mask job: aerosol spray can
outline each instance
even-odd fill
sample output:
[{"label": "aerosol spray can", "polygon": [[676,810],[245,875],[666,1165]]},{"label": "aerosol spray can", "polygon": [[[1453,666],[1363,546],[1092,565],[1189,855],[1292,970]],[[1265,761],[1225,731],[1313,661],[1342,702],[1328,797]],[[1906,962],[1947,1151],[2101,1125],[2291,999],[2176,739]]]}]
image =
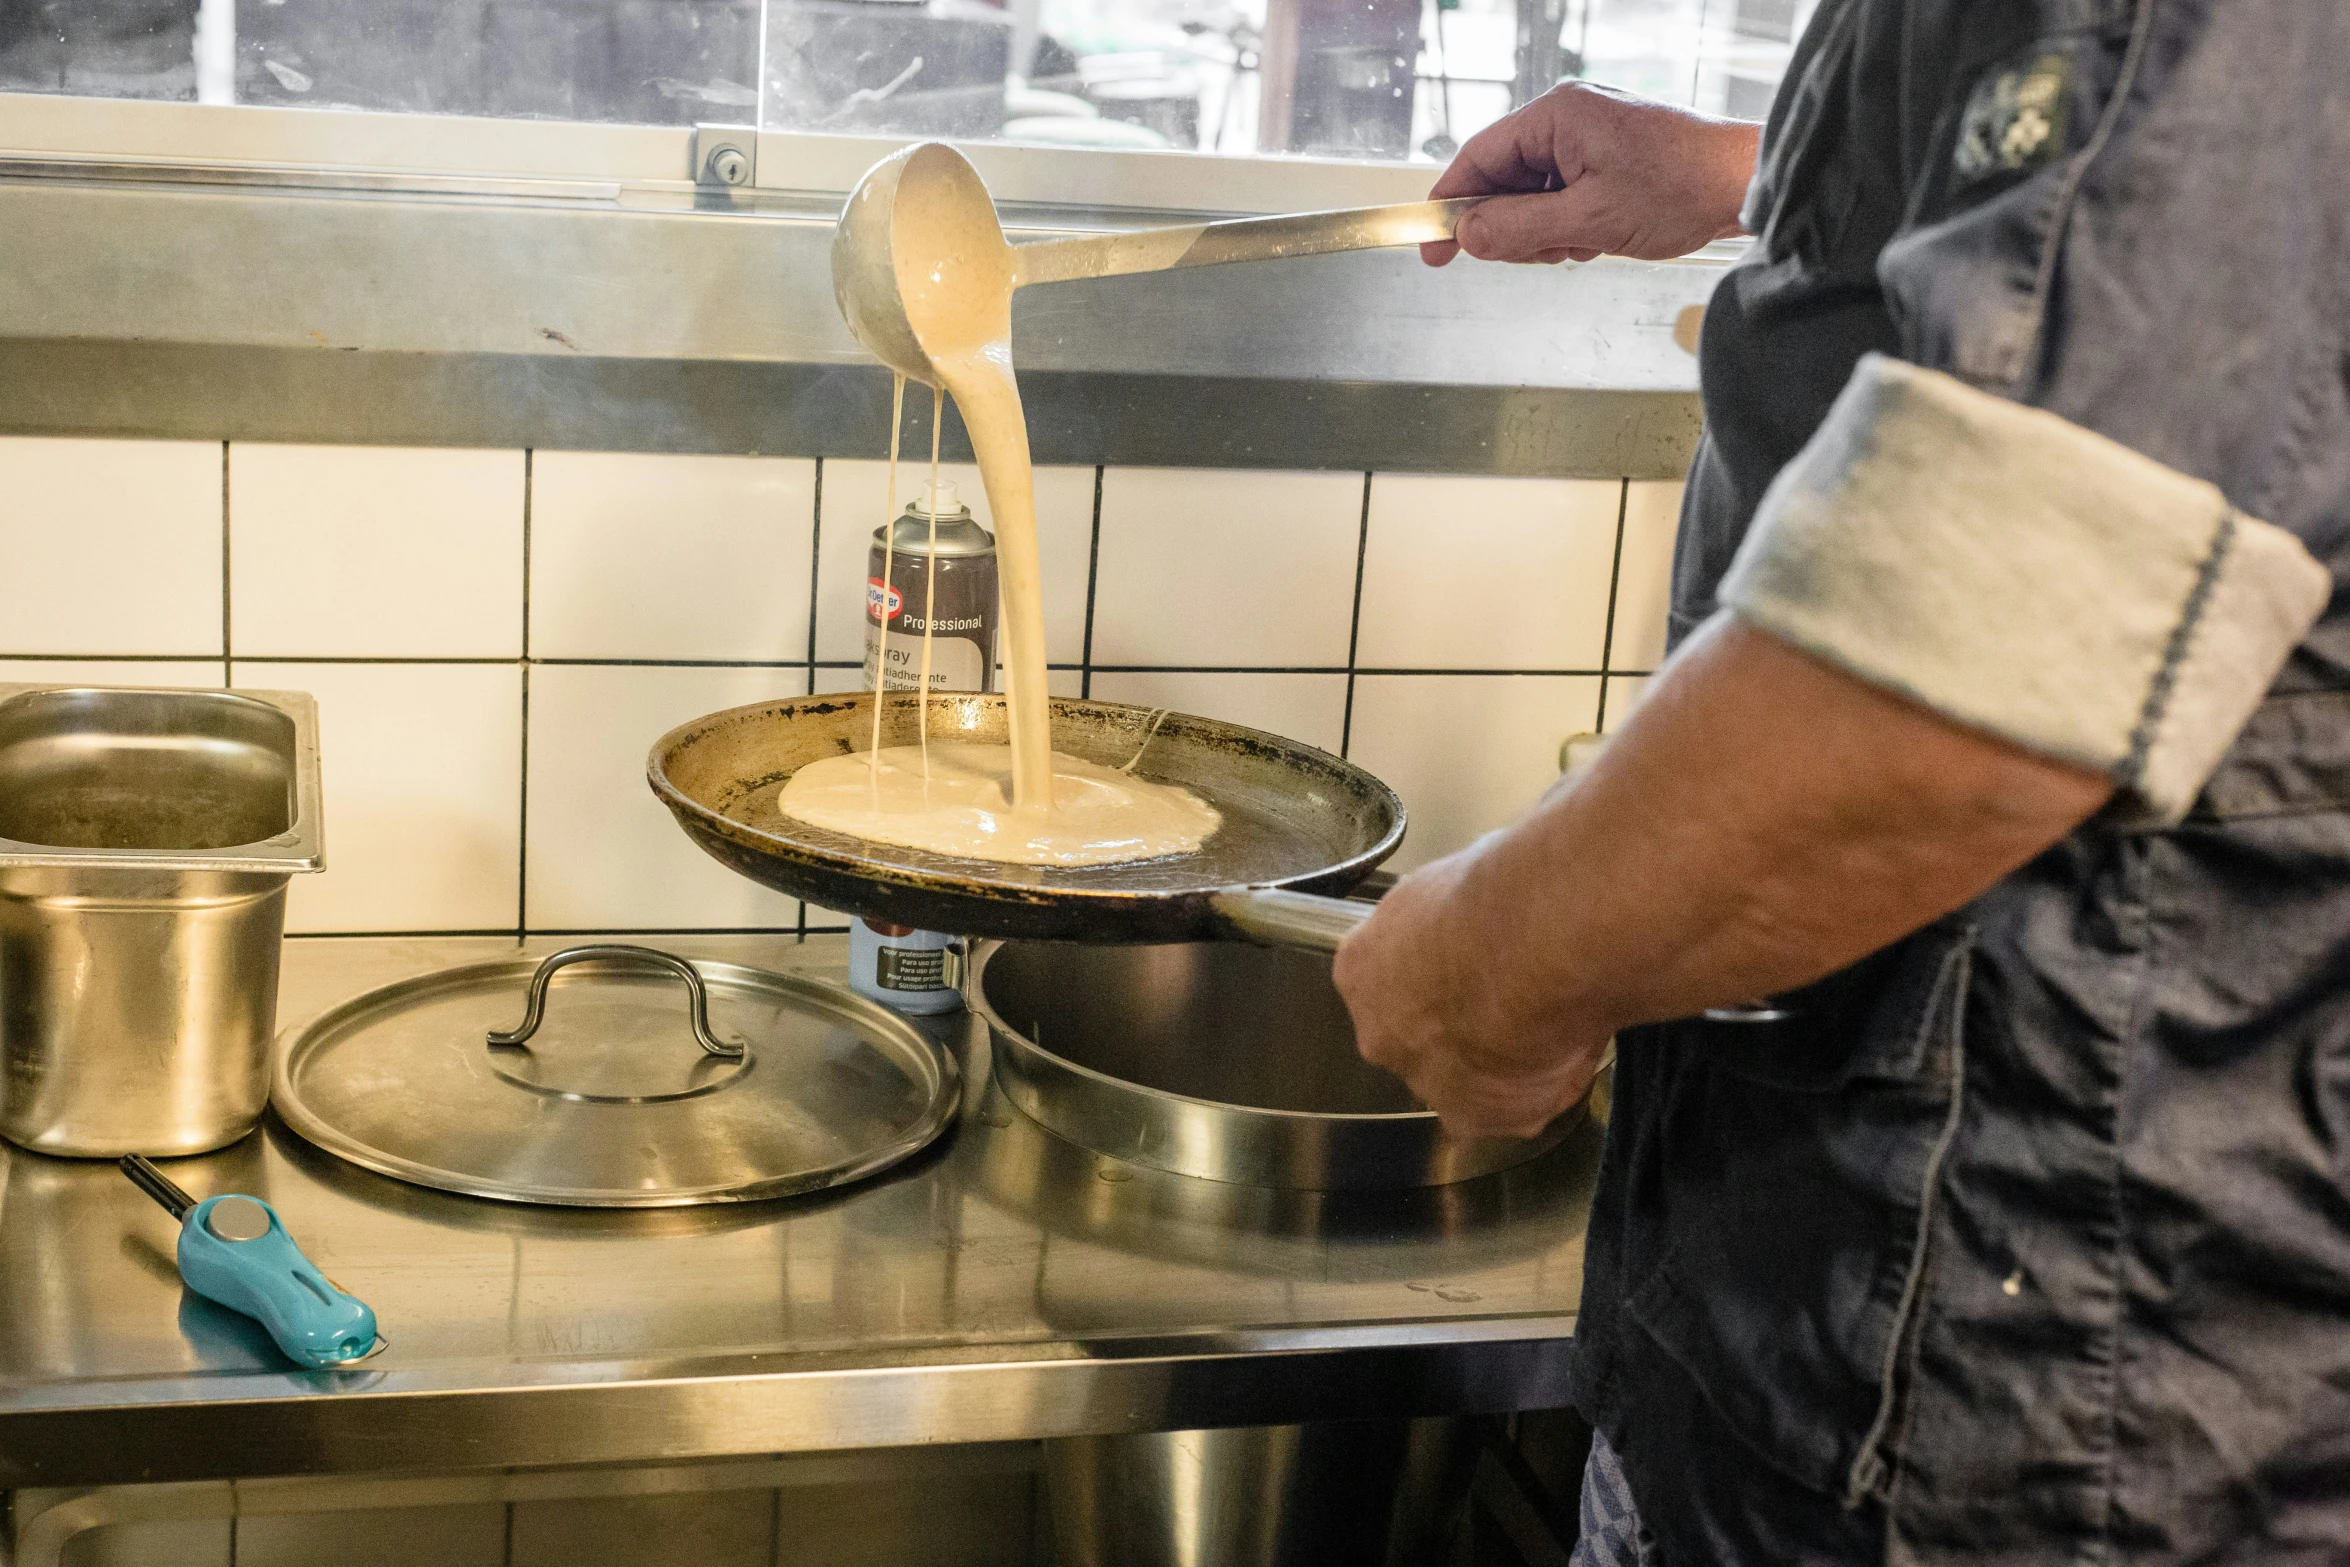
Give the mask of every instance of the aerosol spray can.
[{"label": "aerosol spray can", "polygon": [[[892,524],[875,530],[869,556],[865,626],[864,674],[867,689],[914,690],[920,683],[923,632],[932,636],[930,690],[987,692],[994,688],[998,617],[998,578],[995,540],[959,501],[953,483],[941,481],[934,492],[909,505]],[[878,680],[885,616],[888,630],[886,686]],[[885,544],[889,576],[884,580]]]},{"label": "aerosol spray can", "polygon": [[[873,535],[866,588],[865,681],[867,689],[915,691],[921,683],[923,633],[930,633],[930,691],[986,691],[993,689],[998,619],[998,579],[994,539],[959,502],[953,485],[943,481]],[[850,976],[853,989],[903,1012],[931,1015],[960,1008],[964,944],[947,934],[859,919],[850,926]]]}]

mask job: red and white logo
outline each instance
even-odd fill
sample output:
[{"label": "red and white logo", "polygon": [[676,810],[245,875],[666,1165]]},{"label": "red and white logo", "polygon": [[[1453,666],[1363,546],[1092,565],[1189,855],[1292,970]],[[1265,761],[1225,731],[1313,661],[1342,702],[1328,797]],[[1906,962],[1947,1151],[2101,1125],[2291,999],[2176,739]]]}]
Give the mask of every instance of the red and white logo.
[{"label": "red and white logo", "polygon": [[[884,620],[898,618],[903,610],[903,595],[894,588],[888,587],[878,578],[869,578],[867,586],[867,609],[869,618]],[[887,607],[884,614],[883,607],[885,602]]]}]

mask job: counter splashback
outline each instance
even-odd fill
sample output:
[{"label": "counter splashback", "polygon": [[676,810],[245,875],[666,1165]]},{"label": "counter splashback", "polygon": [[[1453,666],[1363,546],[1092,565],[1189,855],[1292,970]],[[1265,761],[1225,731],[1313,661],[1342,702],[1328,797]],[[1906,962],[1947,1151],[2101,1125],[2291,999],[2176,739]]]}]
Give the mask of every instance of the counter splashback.
[{"label": "counter splashback", "polygon": [[[879,457],[883,453],[889,378],[850,339],[832,298],[828,255],[840,196],[766,189],[712,193],[675,180],[558,180],[12,153],[0,146],[0,432]],[[1684,264],[1607,259],[1582,267],[1511,267],[1464,261],[1434,272],[1406,248],[1060,283],[1021,292],[1013,325],[1036,452],[1050,462],[1665,478],[1682,472],[1698,430],[1694,319],[1722,269],[1719,255]],[[1211,215],[1041,205],[1007,207],[1013,238]],[[1224,170],[1225,200],[1245,199],[1246,163]]]},{"label": "counter splashback", "polygon": [[[675,722],[763,697],[860,686],[863,555],[885,504],[883,465],[860,461],[552,451],[314,446],[0,437],[0,552],[13,566],[0,600],[0,679],[292,688],[318,698],[329,818],[328,871],[293,888],[290,931],[799,930],[843,923],[738,879],[690,846],[643,784],[645,750]],[[1361,473],[1055,466],[1038,473],[1052,679],[1060,693],[1164,705],[1267,728],[1352,757],[1400,790],[1413,819],[1400,867],[1451,849],[1524,810],[1555,777],[1561,740],[1621,720],[1661,656],[1677,483]],[[988,519],[975,474],[953,474]]]}]

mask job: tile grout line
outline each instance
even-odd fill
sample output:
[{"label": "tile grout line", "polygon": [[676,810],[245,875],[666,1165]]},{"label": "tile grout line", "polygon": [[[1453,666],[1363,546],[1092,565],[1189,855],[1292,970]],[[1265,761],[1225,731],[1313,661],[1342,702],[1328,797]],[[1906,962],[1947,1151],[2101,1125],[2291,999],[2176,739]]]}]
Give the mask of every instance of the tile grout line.
[{"label": "tile grout line", "polygon": [[520,636],[521,660],[527,664],[531,658],[531,583],[534,471],[535,448],[525,448],[522,453],[524,460],[521,535],[521,623]]},{"label": "tile grout line", "polygon": [[[819,455],[815,460],[815,475],[812,499],[809,601],[803,695],[813,695],[817,660],[817,638],[821,580],[821,538],[824,478],[824,459]],[[795,903],[794,933],[798,940],[804,942],[807,928],[806,899],[797,899]],[[762,10],[762,29],[765,24]]]},{"label": "tile grout line", "polygon": [[1367,470],[1363,476],[1362,500],[1358,526],[1358,550],[1353,590],[1342,721],[1340,757],[1346,758],[1351,744],[1351,719],[1356,686],[1362,592],[1367,557],[1368,523],[1373,474]]},{"label": "tile grout line", "polygon": [[821,565],[821,538],[825,460],[820,457],[815,460],[815,475],[812,507],[809,606],[806,645],[806,694],[813,694],[814,672],[818,662],[817,632],[820,609]]},{"label": "tile grout line", "polygon": [[224,439],[221,443],[221,644],[222,676],[225,687],[233,688],[233,635],[231,571],[232,551],[230,496],[231,443]]},{"label": "tile grout line", "polygon": [[[242,655],[236,661],[259,664],[385,665],[431,665],[438,666],[489,665],[508,666],[520,662],[519,658],[507,656],[308,655]],[[594,662],[582,660],[540,660],[547,663]]]},{"label": "tile grout line", "polygon": [[519,665],[521,745],[519,771],[517,894],[515,933],[518,939],[529,934],[527,897],[529,734],[532,666],[525,660]]},{"label": "tile grout line", "polygon": [[520,692],[520,746],[519,769],[517,893],[515,934],[518,941],[527,935],[528,797],[531,660],[531,571],[535,448],[524,448],[522,527],[521,656],[519,664]]},{"label": "tile grout line", "polygon": [[[631,928],[608,925],[539,928],[528,932],[529,937],[567,937],[589,935],[711,937],[792,937],[796,930],[790,923],[767,926],[702,927],[688,926]],[[490,928],[335,929],[288,931],[285,939],[294,941],[450,938],[514,939],[515,931],[509,926]]]},{"label": "tile grout line", "polygon": [[1620,575],[1628,512],[1629,478],[1619,483],[1619,506],[1601,653],[1599,692],[1594,721],[1595,732],[1605,734],[1607,701],[1609,693],[1613,631],[1620,585]]},{"label": "tile grout line", "polygon": [[1093,640],[1102,522],[1102,510],[1106,465],[1098,463],[1095,468],[1087,582],[1080,665],[1080,699],[1090,699],[1093,670]]},{"label": "tile grout line", "polygon": [[10,661],[23,662],[101,661],[146,663],[221,662],[228,656],[225,650],[220,654],[176,654],[80,652],[56,653],[30,652],[0,652],[0,665]]}]

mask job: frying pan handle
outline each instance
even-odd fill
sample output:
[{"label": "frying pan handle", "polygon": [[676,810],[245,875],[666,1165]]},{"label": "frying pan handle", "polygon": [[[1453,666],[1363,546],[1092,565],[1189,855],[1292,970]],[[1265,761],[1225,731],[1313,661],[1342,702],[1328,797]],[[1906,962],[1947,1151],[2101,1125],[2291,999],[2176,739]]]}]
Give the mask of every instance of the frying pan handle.
[{"label": "frying pan handle", "polygon": [[1213,893],[1210,905],[1233,934],[1262,945],[1334,953],[1341,941],[1376,910],[1372,903],[1313,895],[1279,888],[1239,887]]}]

